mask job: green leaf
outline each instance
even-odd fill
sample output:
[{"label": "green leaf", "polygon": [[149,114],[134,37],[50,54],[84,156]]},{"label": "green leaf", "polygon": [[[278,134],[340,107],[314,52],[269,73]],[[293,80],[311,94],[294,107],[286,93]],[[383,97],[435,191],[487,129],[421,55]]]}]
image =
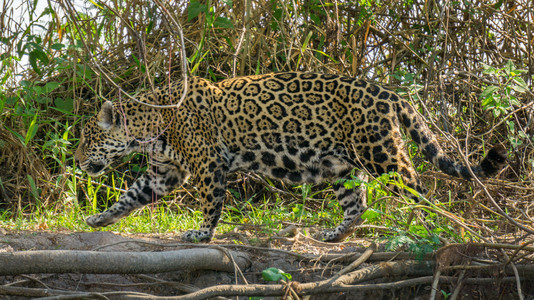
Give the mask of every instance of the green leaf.
[{"label": "green leaf", "polygon": [[515,123],[512,121],[507,121],[509,120],[505,121],[507,125],[508,125],[511,132],[511,133],[515,133]]},{"label": "green leaf", "polygon": [[31,87],[31,92],[32,90],[34,94],[35,95],[30,94],[31,96],[29,97],[31,97],[35,96],[33,95],[39,96],[43,95],[44,91],[44,89],[40,86],[36,85]]},{"label": "green leaf", "polygon": [[207,6],[203,4],[202,4],[197,0],[191,0],[191,1],[188,8],[188,21],[192,20],[193,19],[203,12],[206,12],[207,8]]},{"label": "green leaf", "polygon": [[27,177],[28,181],[30,184],[31,189],[31,193],[37,201],[38,199],[39,201],[39,197],[40,191],[36,186],[35,182],[32,177],[28,174]]},{"label": "green leaf", "polygon": [[480,94],[480,98],[485,99],[489,98],[491,96],[497,91],[499,90],[499,87],[495,86],[488,86],[488,87],[484,89],[484,91]]},{"label": "green leaf", "polygon": [[44,89],[44,93],[49,93],[51,92],[60,86],[60,83],[52,81],[46,83]]},{"label": "green leaf", "polygon": [[105,9],[104,8],[104,7],[92,0],[89,0],[89,2],[90,2],[96,7],[101,10]]},{"label": "green leaf", "polygon": [[378,219],[383,213],[382,211],[373,208],[369,208],[362,214],[361,218],[366,220],[371,221]]},{"label": "green leaf", "polygon": [[29,53],[29,61],[31,66],[37,73],[41,74],[40,70],[37,64],[37,60],[41,61],[44,65],[45,65],[49,64],[49,60],[47,54],[39,47],[37,47]]},{"label": "green leaf", "polygon": [[493,7],[495,10],[499,10],[501,7],[504,1],[502,0],[498,0],[493,6]]},{"label": "green leaf", "polygon": [[29,141],[31,141],[36,134],[38,129],[37,120],[38,115],[36,114],[31,122],[26,134],[24,142],[26,146],[27,144],[28,146]]},{"label": "green leaf", "polygon": [[18,138],[21,143],[24,143],[24,139],[25,140],[23,136],[17,132],[13,130],[6,126],[3,127],[5,128],[15,136]]},{"label": "green leaf", "polygon": [[400,236],[395,236],[389,239],[385,246],[387,251],[394,251],[398,248],[406,244],[410,245],[414,244],[414,241],[409,237],[405,235],[398,235]]},{"label": "green leaf", "polygon": [[506,74],[510,74],[514,72],[515,70],[515,66],[511,60],[508,60],[505,66],[504,70]]},{"label": "green leaf", "polygon": [[65,46],[65,45],[61,43],[56,43],[52,45],[51,48],[51,49],[56,50],[60,50],[66,47]]},{"label": "green leaf", "polygon": [[57,109],[58,110],[65,113],[72,113],[74,105],[74,100],[71,98],[67,98],[65,99],[61,98],[57,98],[55,99],[54,100],[54,104]]},{"label": "green leaf", "polygon": [[481,104],[484,109],[489,109],[495,106],[494,102],[494,98],[492,97],[488,97],[484,99]]},{"label": "green leaf", "polygon": [[49,63],[49,59],[47,55],[44,51],[39,48],[37,48],[33,50],[32,53],[34,53],[37,59],[41,61],[43,64],[47,64]]},{"label": "green leaf", "polygon": [[511,85],[511,88],[517,92],[522,93],[526,92],[528,89],[527,85],[523,78],[519,77],[514,77],[513,80],[514,83],[516,83],[515,85]]},{"label": "green leaf", "polygon": [[276,8],[276,3],[275,6],[272,10],[273,10],[272,14],[273,18],[272,21],[270,25],[272,30],[278,30],[279,26],[278,24],[281,22],[282,14],[283,16],[283,11],[281,8],[277,7]]},{"label": "green leaf", "polygon": [[313,13],[310,13],[310,18],[314,23],[318,25],[322,24],[322,22],[320,18],[320,17]]},{"label": "green leaf", "polygon": [[511,136],[508,137],[511,144],[514,149],[522,145],[523,143],[524,142],[520,140],[515,137]]},{"label": "green leaf", "polygon": [[509,101],[510,106],[508,106],[507,109],[511,109],[513,107],[509,107],[512,106],[520,106],[521,104],[517,98],[513,96],[511,96],[509,100]]},{"label": "green leaf", "polygon": [[34,71],[38,73],[39,74],[41,74],[41,72],[37,64],[37,56],[32,52],[30,53],[29,54],[29,61],[30,65]]},{"label": "green leaf", "polygon": [[486,75],[491,74],[496,74],[498,71],[495,67],[487,65],[483,63],[482,64],[483,69],[484,69],[482,73]]},{"label": "green leaf", "polygon": [[[3,110],[6,103],[7,98],[5,94],[4,93],[0,91],[0,112],[3,112],[5,111]],[[0,113],[1,116],[2,113]]]},{"label": "green leaf", "polygon": [[145,30],[147,35],[149,35],[151,32],[154,26],[154,22],[155,21],[151,20]]},{"label": "green leaf", "polygon": [[228,29],[234,28],[234,26],[232,22],[228,19],[224,17],[217,17],[214,23],[215,28],[216,27],[225,28],[230,28]]},{"label": "green leaf", "polygon": [[273,267],[272,267],[262,271],[262,276],[265,281],[274,281],[274,282],[282,280],[291,280],[291,275],[277,268]]}]

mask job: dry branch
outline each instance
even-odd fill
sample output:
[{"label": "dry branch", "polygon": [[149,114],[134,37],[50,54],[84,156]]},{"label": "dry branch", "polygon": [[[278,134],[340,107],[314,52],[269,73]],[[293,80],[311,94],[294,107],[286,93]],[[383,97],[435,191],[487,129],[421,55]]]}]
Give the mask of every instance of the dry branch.
[{"label": "dry branch", "polygon": [[45,297],[49,296],[72,295],[79,295],[79,293],[72,291],[61,290],[53,289],[29,288],[25,287],[10,286],[6,285],[2,285],[0,288],[0,295],[20,296],[27,297]]},{"label": "dry branch", "polygon": [[212,270],[230,272],[234,272],[236,267],[242,269],[246,268],[250,261],[247,254],[233,251],[229,251],[238,266],[233,264],[231,259],[221,251],[216,249],[186,249],[182,250],[159,252],[105,252],[69,250],[57,250],[23,251],[0,254],[0,275],[36,274],[41,273],[81,273],[104,274],[146,274],[168,272],[180,270]]},{"label": "dry branch", "polygon": [[[383,263],[377,268],[366,268],[341,276],[336,280],[328,279],[321,281],[309,283],[305,283],[291,282],[282,284],[266,285],[262,284],[240,285],[222,285],[209,287],[187,295],[170,297],[155,297],[151,299],[181,300],[204,299],[220,296],[224,297],[243,296],[251,297],[258,296],[281,296],[285,295],[288,288],[292,289],[300,295],[324,294],[329,293],[354,291],[359,290],[388,289],[392,289],[418,285],[427,283],[432,280],[432,271],[433,263],[429,262],[406,261],[400,262]],[[395,276],[410,276],[424,274],[429,276],[423,279],[417,278],[413,280],[404,280],[396,282],[381,284],[351,285],[356,277],[361,280],[366,279]],[[134,295],[130,294],[121,299],[148,299],[146,295]],[[109,299],[119,299],[111,296],[106,294]],[[67,299],[75,299],[70,297]]]},{"label": "dry branch", "polygon": [[[406,262],[383,263],[380,267],[370,271],[368,268],[357,271],[359,274],[368,273],[373,274],[365,279],[378,278],[391,278],[391,276],[408,276],[419,275],[420,277],[383,283],[359,284],[347,284],[343,283],[338,280],[334,281],[330,279],[309,283],[304,283],[292,282],[284,284],[266,285],[261,284],[241,285],[223,285],[208,287],[193,293],[181,296],[164,297],[160,297],[144,294],[144,295],[129,293],[124,293],[120,295],[116,293],[102,293],[109,299],[119,299],[138,300],[145,299],[170,300],[186,300],[205,299],[219,296],[226,297],[244,296],[251,297],[284,296],[288,288],[292,289],[300,295],[307,295],[357,291],[383,290],[386,289],[390,290],[414,286],[431,284],[434,280],[432,273],[432,268],[426,263],[422,264],[412,261]],[[516,277],[495,278],[468,278],[464,279],[464,284],[477,284],[481,285],[492,284],[499,282],[514,282]],[[458,278],[453,276],[441,276],[437,279],[441,284],[458,282]],[[60,299],[78,299],[74,296],[64,296]],[[524,268],[534,270],[534,266],[524,266]],[[390,274],[390,270],[395,271]]]},{"label": "dry branch", "polygon": [[[45,300],[70,299],[83,299],[100,297],[104,299],[139,300],[151,299],[156,300],[185,300],[202,299],[224,295],[228,297],[241,295],[250,296],[252,292],[247,295],[247,291],[253,291],[253,293],[262,296],[279,296],[286,292],[283,285],[225,285],[216,291],[212,291],[212,287],[201,290],[195,295],[190,294],[181,296],[157,296],[133,292],[128,292],[80,293],[58,290],[31,288],[0,286],[0,295],[12,295],[36,297],[46,297],[41,299]],[[397,289],[432,283],[433,279],[432,275],[416,278],[384,283],[352,285],[350,286],[341,286],[334,289],[330,289],[323,291],[324,293],[341,292]],[[464,280],[464,284],[490,285],[494,285],[498,282],[503,283],[515,282],[515,277],[505,277],[503,278],[468,278]],[[441,276],[438,281],[443,284],[450,283],[456,283],[458,278],[451,276]]]}]

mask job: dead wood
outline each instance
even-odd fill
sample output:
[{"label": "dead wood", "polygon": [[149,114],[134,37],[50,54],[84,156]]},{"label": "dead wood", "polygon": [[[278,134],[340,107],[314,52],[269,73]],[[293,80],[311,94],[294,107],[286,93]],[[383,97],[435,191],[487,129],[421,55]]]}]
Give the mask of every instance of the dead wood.
[{"label": "dead wood", "polygon": [[[284,296],[289,289],[295,292],[299,295],[306,295],[336,293],[343,292],[394,289],[398,289],[413,286],[431,284],[434,280],[432,273],[432,268],[425,262],[420,263],[412,261],[381,264],[378,268],[366,268],[353,273],[368,273],[373,275],[365,277],[368,279],[389,279],[399,276],[408,276],[428,274],[425,276],[382,283],[356,284],[345,284],[349,281],[343,276],[338,280],[333,281],[332,279],[309,283],[304,283],[292,282],[279,284],[223,285],[208,287],[187,295],[166,297],[127,292],[119,293],[116,292],[100,294],[110,299],[120,299],[137,300],[146,299],[169,300],[187,300],[206,299],[214,297],[229,297],[242,296],[253,297]],[[464,284],[473,284],[480,285],[495,284],[498,282],[514,282],[515,277],[510,276],[499,278],[468,278],[464,280]],[[438,279],[439,283],[456,283],[459,279],[454,276],[440,276]],[[83,293],[77,297],[74,295],[68,295],[51,298],[48,299],[80,299],[88,293]],[[534,266],[523,266],[523,268],[534,269]]]},{"label": "dead wood", "polygon": [[236,264],[224,253],[220,250],[206,248],[208,249],[190,249],[160,252],[105,252],[70,250],[57,250],[23,251],[0,254],[0,275],[36,274],[41,273],[80,273],[103,274],[144,274],[168,272],[180,270],[212,270],[230,272],[234,272],[236,268],[244,269],[248,266],[250,261],[247,254],[228,250]]},{"label": "dead wood", "polygon": [[[228,297],[241,295],[246,296],[256,295],[263,296],[279,296],[284,295],[286,285],[224,285],[217,287],[211,287],[203,289],[194,294],[166,297],[168,296],[156,296],[148,294],[132,292],[128,292],[80,293],[58,290],[4,286],[0,286],[0,295],[12,295],[36,297],[46,297],[41,300],[49,300],[84,299],[102,297],[100,298],[114,299],[137,300],[145,299],[166,300],[183,300],[204,299],[224,295]],[[388,290],[433,283],[433,276],[415,278],[384,283],[351,285],[328,288],[321,292],[325,293],[373,290]],[[465,280],[464,284],[493,285],[497,282],[505,283],[515,282],[515,277],[505,277],[503,278],[469,278]],[[442,276],[438,279],[441,284],[458,282],[458,278],[451,276]]]}]

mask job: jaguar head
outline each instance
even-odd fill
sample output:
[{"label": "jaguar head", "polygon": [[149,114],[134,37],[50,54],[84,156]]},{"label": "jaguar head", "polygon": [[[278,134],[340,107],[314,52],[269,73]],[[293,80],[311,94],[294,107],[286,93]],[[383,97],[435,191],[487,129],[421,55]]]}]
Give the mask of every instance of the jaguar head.
[{"label": "jaguar head", "polygon": [[122,125],[120,115],[116,109],[110,101],[106,101],[103,105],[99,113],[88,120],[82,131],[79,144],[74,156],[77,165],[91,176],[95,176],[100,174],[111,164],[119,158],[133,151],[132,146],[133,139],[129,138],[123,124]]}]

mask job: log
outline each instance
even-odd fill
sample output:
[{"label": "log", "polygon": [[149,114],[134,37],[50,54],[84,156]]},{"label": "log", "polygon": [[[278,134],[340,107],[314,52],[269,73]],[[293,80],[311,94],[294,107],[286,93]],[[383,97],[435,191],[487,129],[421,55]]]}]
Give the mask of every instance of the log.
[{"label": "log", "polygon": [[[43,273],[77,273],[100,274],[150,274],[184,270],[212,270],[230,272],[235,272],[234,264],[226,254],[216,249],[202,248],[204,249],[192,249],[158,252],[106,252],[71,250],[55,250],[21,251],[6,253],[0,253],[0,275],[38,274]],[[228,250],[233,257],[238,267],[244,269],[249,266],[250,260],[247,254]]]}]

